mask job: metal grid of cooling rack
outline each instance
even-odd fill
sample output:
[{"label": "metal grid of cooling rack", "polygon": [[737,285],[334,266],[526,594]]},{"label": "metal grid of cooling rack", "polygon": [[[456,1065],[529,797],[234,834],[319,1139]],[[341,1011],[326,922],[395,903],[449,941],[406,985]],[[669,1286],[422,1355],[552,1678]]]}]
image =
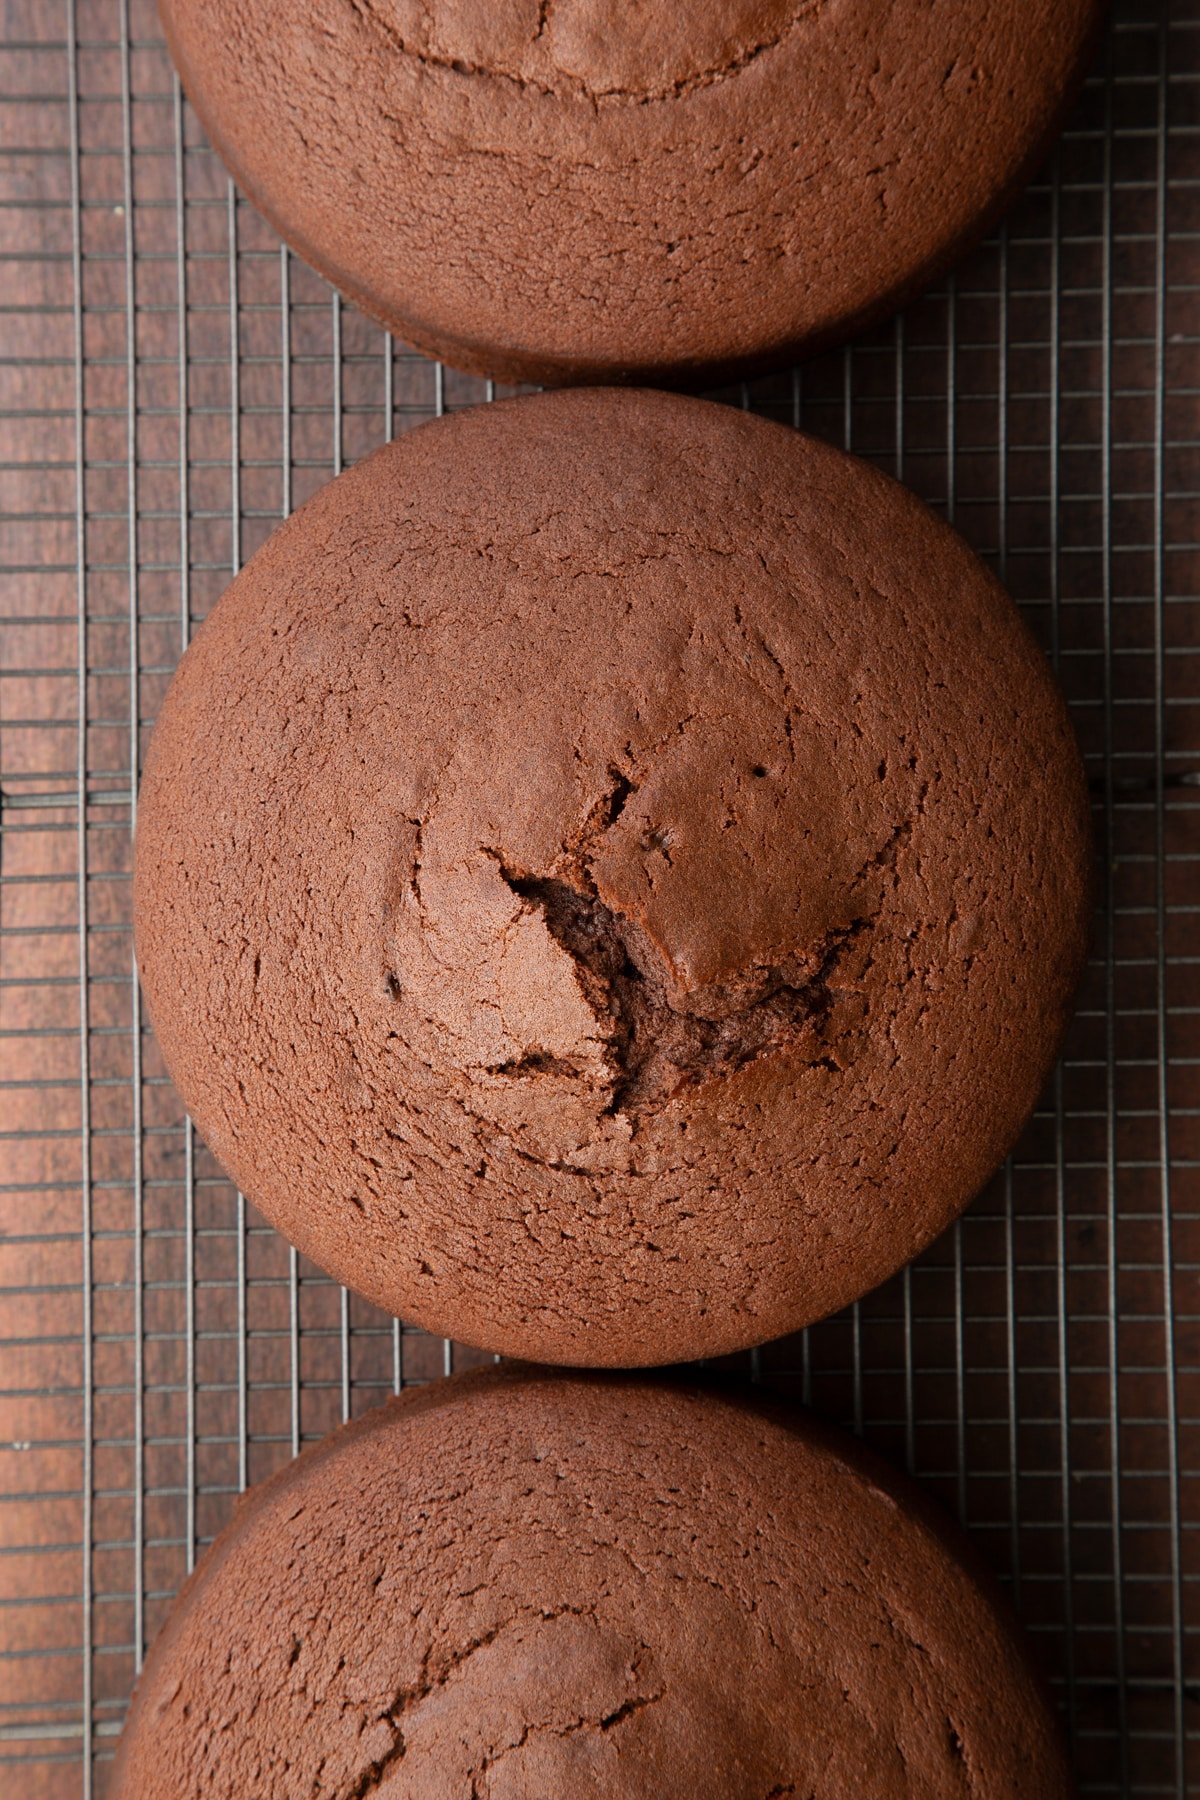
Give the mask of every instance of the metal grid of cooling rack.
[{"label": "metal grid of cooling rack", "polygon": [[[142,1648],[238,1492],[342,1417],[472,1357],[378,1315],[299,1260],[228,1185],[191,1130],[165,1077],[132,980],[128,872],[140,751],[175,659],[233,570],[296,502],[387,435],[492,391],[392,345],[290,256],[231,188],[180,96],[149,0],[0,0],[0,853],[0,1789],[32,1799],[101,1793]],[[745,1359],[753,1375],[852,1424],[943,1494],[1005,1579],[1055,1681],[1085,1794],[1177,1795],[1200,1790],[1200,1262],[1197,868],[1200,860],[1200,334],[1200,6],[1124,0],[1056,157],[996,236],[904,316],[847,351],[721,397],[796,422],[879,461],[952,517],[1008,582],[1062,673],[1089,763],[1101,857],[1094,956],[1064,1061],[1010,1164],[962,1222],[915,1266],[846,1315]]]}]

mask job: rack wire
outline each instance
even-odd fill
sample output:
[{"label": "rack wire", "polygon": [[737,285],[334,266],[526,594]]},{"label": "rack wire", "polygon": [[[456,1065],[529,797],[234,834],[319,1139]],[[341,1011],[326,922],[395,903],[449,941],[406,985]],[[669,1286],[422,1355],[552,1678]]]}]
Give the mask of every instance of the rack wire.
[{"label": "rack wire", "polygon": [[[230,1187],[183,1117],[132,981],[128,870],[140,755],[175,659],[233,571],[299,500],[388,435],[494,391],[394,345],[289,255],[230,185],[181,96],[149,0],[2,0],[0,60],[0,1312],[0,1789],[34,1800],[100,1794],[143,1649],[238,1493],[340,1419],[473,1357],[378,1314],[297,1257]],[[1008,582],[1061,674],[1088,759],[1100,852],[1094,954],[1063,1062],[1005,1172],[925,1258],[847,1314],[729,1365],[844,1420],[941,1492],[1005,1580],[1050,1672],[1086,1795],[1200,1793],[1200,1255],[1197,863],[1200,858],[1200,335],[1200,9],[1193,0],[1122,0],[1057,154],[997,234],[903,316],[843,352],[720,396],[805,427],[880,462],[948,514]]]}]

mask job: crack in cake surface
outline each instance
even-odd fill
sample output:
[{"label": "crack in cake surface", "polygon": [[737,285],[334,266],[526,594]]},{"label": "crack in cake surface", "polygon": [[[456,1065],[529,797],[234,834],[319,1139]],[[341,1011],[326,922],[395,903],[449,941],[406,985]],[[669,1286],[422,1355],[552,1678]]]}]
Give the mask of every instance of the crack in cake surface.
[{"label": "crack in cake surface", "polygon": [[[606,31],[596,37],[563,15],[585,9],[557,5],[555,0],[527,0],[502,19],[485,12],[486,28],[481,32],[461,5],[438,6],[424,0],[418,16],[398,0],[346,0],[349,11],[403,59],[420,68],[469,79],[502,82],[530,95],[562,102],[645,105],[676,101],[729,80],[780,47],[829,4],[823,0],[724,0],[697,43],[696,21],[678,23],[671,7],[616,9]],[[652,70],[658,79],[645,81]]]},{"label": "crack in cake surface", "polygon": [[[842,1067],[825,1032],[840,991],[832,984],[847,949],[872,923],[862,916],[829,930],[816,948],[777,963],[755,965],[733,981],[684,990],[674,980],[646,930],[604,903],[591,885],[581,889],[560,878],[519,875],[501,864],[501,875],[514,894],[541,913],[550,934],[572,960],[582,993],[602,1028],[613,1073],[606,1114],[653,1112],[685,1089],[732,1072],[761,1057],[806,1043],[810,1062],[838,1073]],[[573,1064],[535,1047],[492,1071],[520,1077],[576,1073]]]}]

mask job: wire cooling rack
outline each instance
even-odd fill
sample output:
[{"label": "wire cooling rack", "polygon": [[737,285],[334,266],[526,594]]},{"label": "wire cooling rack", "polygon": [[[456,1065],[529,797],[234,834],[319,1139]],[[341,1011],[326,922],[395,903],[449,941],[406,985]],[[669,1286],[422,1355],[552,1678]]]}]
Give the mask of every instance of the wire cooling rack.
[{"label": "wire cooling rack", "polygon": [[[393,345],[288,254],[231,187],[180,95],[149,0],[0,0],[0,583],[3,625],[0,695],[0,1791],[33,1800],[101,1793],[137,1665],[176,1588],[243,1488],[343,1417],[472,1357],[383,1317],[299,1260],[228,1185],[185,1120],[164,1072],[132,978],[128,877],[137,767],[176,656],[234,570],[294,504],[391,433],[493,391]],[[851,1424],[940,1492],[1008,1583],[1055,1685],[1087,1795],[1200,1793],[1200,1195],[1197,1188],[1200,539],[1200,6],[1125,0],[1056,157],[990,242],[901,318],[844,352],[722,396],[842,442],[894,471],[953,519],[1007,581],[1060,670],[1087,755],[1101,852],[1094,954],[1064,1061],[1004,1175],[918,1264],[849,1313],[735,1365]]]}]

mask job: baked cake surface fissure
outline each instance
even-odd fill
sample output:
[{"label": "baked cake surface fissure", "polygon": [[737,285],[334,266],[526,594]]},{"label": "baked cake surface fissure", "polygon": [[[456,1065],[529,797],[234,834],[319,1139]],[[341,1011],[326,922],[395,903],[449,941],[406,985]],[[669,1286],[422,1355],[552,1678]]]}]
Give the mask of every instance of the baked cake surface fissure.
[{"label": "baked cake surface fissure", "polygon": [[[515,894],[539,909],[551,934],[576,963],[581,988],[605,1032],[613,1071],[611,1096],[604,1110],[635,1118],[694,1085],[720,1076],[754,1059],[800,1044],[806,1032],[825,1044],[825,1031],[841,993],[836,986],[837,967],[845,951],[870,924],[865,918],[829,931],[819,951],[784,964],[746,971],[737,983],[690,993],[675,992],[658,953],[637,925],[618,916],[597,897],[558,880],[504,874]],[[492,1072],[533,1076],[544,1073],[577,1077],[576,1066],[536,1046]],[[836,1071],[840,1066],[830,1046],[813,1063]]]},{"label": "baked cake surface fissure", "polygon": [[[604,29],[580,38],[588,50],[572,70],[570,53],[556,60],[549,41],[564,15],[584,16],[588,7],[577,0],[524,0],[510,29],[498,44],[492,20],[476,32],[470,8],[424,5],[407,34],[398,23],[406,9],[394,0],[345,0],[357,16],[375,28],[391,50],[423,67],[461,76],[506,83],[546,99],[584,101],[593,105],[632,103],[638,105],[674,100],[729,79],[784,43],[799,26],[829,4],[831,0],[717,0],[707,20],[681,7],[646,19],[647,10],[622,5],[608,11],[592,7]],[[647,38],[658,36],[660,82],[647,84]],[[716,43],[721,47],[707,62],[696,50]]]}]

